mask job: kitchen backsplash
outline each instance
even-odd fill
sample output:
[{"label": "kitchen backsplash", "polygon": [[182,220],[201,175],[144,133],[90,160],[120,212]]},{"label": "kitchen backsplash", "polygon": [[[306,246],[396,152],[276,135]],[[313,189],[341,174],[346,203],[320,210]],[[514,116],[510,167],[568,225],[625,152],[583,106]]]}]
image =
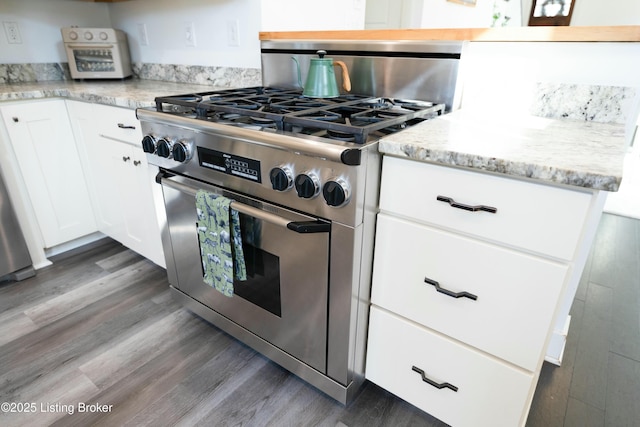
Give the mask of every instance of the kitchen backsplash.
[{"label": "kitchen backsplash", "polygon": [[223,87],[243,87],[260,85],[262,80],[261,69],[208,66],[185,65],[134,63],[133,68],[134,75],[143,80],[156,80],[172,82],[211,85]]},{"label": "kitchen backsplash", "polygon": [[[167,64],[152,64],[134,63],[132,68],[135,77],[145,80],[154,80],[183,83],[212,85],[222,87],[256,86],[261,84],[261,70],[250,68],[221,67]],[[34,64],[0,64],[0,84],[29,83],[33,82],[71,80],[68,63],[36,63]]]},{"label": "kitchen backsplash", "polygon": [[67,63],[30,63],[28,64],[0,64],[0,84],[26,83],[33,82],[66,80],[70,79],[69,67]]},{"label": "kitchen backsplash", "polygon": [[546,83],[537,83],[530,113],[537,116],[553,118],[565,118],[606,123],[612,123],[625,124],[629,115],[632,111],[632,107],[636,94],[635,88],[628,87]]}]

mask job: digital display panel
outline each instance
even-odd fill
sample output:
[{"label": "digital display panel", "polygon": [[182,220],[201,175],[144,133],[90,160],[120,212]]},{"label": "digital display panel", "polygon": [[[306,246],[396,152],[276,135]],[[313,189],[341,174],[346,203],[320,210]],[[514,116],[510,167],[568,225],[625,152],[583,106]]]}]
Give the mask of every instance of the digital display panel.
[{"label": "digital display panel", "polygon": [[243,157],[222,152],[201,147],[197,147],[200,166],[234,176],[250,180],[256,182],[261,183],[261,177],[260,162],[256,160]]}]

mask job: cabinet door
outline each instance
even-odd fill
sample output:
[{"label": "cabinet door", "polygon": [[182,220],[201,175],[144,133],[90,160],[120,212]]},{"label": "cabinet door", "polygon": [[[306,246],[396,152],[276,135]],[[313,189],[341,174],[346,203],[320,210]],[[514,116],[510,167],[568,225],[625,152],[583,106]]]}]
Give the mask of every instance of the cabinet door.
[{"label": "cabinet door", "polygon": [[[592,193],[587,190],[579,191],[467,170],[384,156],[380,200],[380,210],[409,217],[422,222],[460,233],[468,234],[499,243],[567,260],[573,260],[592,200]],[[416,183],[408,187],[407,182]],[[497,209],[490,213],[487,209]]]},{"label": "cabinet door", "polygon": [[65,105],[63,100],[49,100],[26,103],[3,105],[0,110],[12,144],[46,247],[52,247],[97,231],[93,211]]},{"label": "cabinet door", "polygon": [[378,217],[371,299],[373,303],[432,329],[532,371],[536,370],[544,353],[548,332],[568,271],[568,265],[540,258],[386,215],[381,213]]},{"label": "cabinet door", "polygon": [[157,222],[151,185],[149,178],[149,170],[144,153],[141,148],[122,143],[113,143],[118,145],[122,154],[116,161],[120,164],[120,183],[119,187],[122,204],[122,211],[125,217],[124,228],[127,244],[134,250],[158,264],[164,266],[164,258],[159,227]]},{"label": "cabinet door", "polygon": [[97,129],[100,120],[93,109],[94,105],[76,101],[66,101],[70,119],[78,147],[78,151],[84,166],[86,181],[89,188],[92,202],[94,207],[96,223],[99,231],[115,239],[120,241],[122,236],[118,234],[118,230],[123,228],[124,218],[117,190],[117,186],[113,185],[112,177],[114,173],[113,168],[114,164],[118,164],[111,156],[117,157],[121,154],[117,151],[112,153],[110,141],[105,146],[98,133]]},{"label": "cabinet door", "polygon": [[[534,375],[501,362],[494,358],[483,354],[376,307],[371,307],[366,373],[366,378],[410,403],[449,424],[457,427],[470,426],[512,427],[524,424],[527,405],[534,387]],[[433,381],[442,388],[429,384],[427,380]],[[445,382],[453,387],[444,386]]]}]

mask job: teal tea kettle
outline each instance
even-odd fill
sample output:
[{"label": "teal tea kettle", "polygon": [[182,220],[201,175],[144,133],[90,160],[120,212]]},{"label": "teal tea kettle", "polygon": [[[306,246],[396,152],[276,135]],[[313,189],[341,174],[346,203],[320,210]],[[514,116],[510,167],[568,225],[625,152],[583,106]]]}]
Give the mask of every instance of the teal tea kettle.
[{"label": "teal tea kettle", "polygon": [[[303,87],[303,96],[318,98],[331,98],[340,96],[335,75],[334,66],[340,66],[342,69],[343,82],[343,87],[347,92],[351,90],[351,84],[347,67],[345,63],[341,61],[335,61],[331,58],[324,58],[327,52],[323,50],[318,50],[317,53],[319,57],[311,59],[306,81]],[[299,61],[294,57],[292,57],[297,66],[298,78],[298,83],[302,88],[302,82]]]}]

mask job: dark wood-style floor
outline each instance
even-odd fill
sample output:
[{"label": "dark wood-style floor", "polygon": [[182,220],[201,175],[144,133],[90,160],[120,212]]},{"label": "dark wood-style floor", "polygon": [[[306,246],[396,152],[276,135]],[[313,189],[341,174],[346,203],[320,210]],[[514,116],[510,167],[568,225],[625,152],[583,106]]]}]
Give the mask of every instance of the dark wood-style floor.
[{"label": "dark wood-style floor", "polygon": [[[35,413],[0,413],[0,426],[94,425],[209,426],[237,425],[256,426],[441,426],[445,425],[369,382],[355,401],[346,408],[176,304],[169,295],[164,271],[113,241],[57,258],[53,265],[37,272],[37,276],[19,283],[0,283],[0,402],[35,403]],[[545,364],[527,426],[640,426],[640,319],[640,222],[605,214],[573,308],[569,340],[562,368]],[[106,405],[107,412],[78,413],[79,403]]]}]

